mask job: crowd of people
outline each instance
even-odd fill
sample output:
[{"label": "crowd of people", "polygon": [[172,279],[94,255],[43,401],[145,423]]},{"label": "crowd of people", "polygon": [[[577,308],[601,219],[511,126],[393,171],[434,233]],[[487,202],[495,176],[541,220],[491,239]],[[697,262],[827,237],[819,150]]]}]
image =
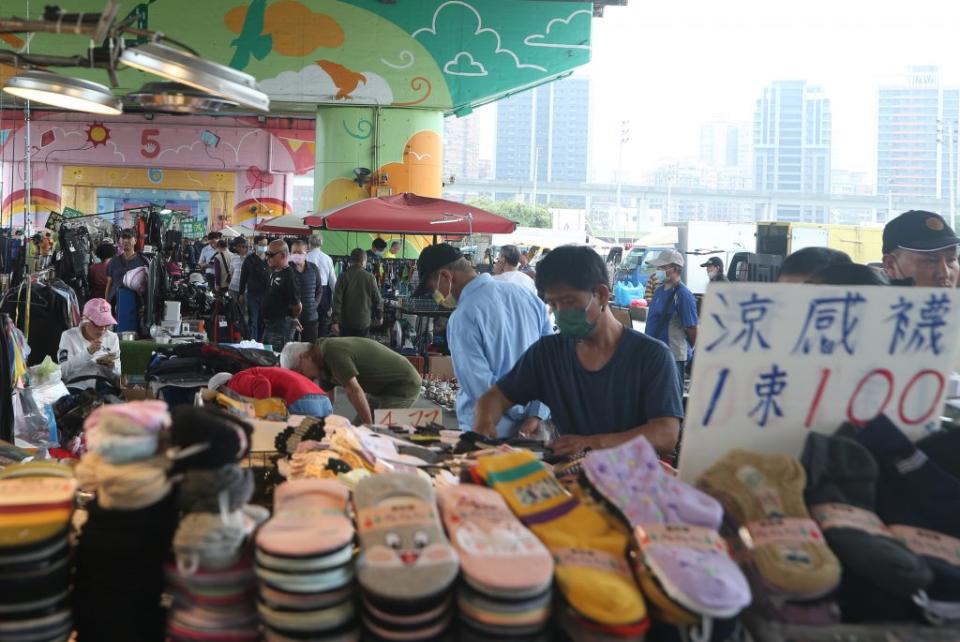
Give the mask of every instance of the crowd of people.
[{"label": "crowd of people", "polygon": [[[460,428],[499,438],[557,433],[553,448],[559,455],[615,446],[641,434],[666,458],[676,451],[682,418],[685,375],[696,347],[699,322],[696,299],[683,282],[684,255],[667,249],[649,263],[657,270],[644,333],[625,326],[611,312],[612,293],[607,265],[595,251],[585,246],[559,246],[538,262],[535,275],[523,270],[523,256],[516,246],[503,246],[490,273],[479,273],[457,247],[442,243],[425,248],[418,259],[415,296],[431,296],[440,306],[452,310],[446,332],[459,389],[455,411]],[[206,273],[211,287],[241,297],[248,313],[249,336],[281,352],[284,374],[256,373],[272,386],[314,395],[342,386],[360,421],[372,423],[374,409],[411,407],[419,396],[421,379],[407,358],[368,338],[384,316],[380,287],[366,268],[369,258],[393,255],[398,249],[377,238],[369,251],[353,250],[348,269],[338,278],[318,236],[289,241],[256,236],[252,252],[242,237],[229,244],[216,232],[211,232],[198,252],[184,250],[185,262]],[[910,210],[890,221],[883,231],[883,267],[854,264],[844,252],[820,247],[802,248],[784,259],[778,281],[787,284],[814,283],[863,286],[890,284],[956,288],[959,274],[957,236],[939,214]],[[112,256],[110,248],[97,248],[104,261],[90,269],[95,296],[84,306],[82,325],[63,334],[58,361],[83,388],[119,376],[119,352],[112,304],[127,272],[144,264],[129,232],[120,235],[121,252]],[[722,261],[714,257],[702,264],[712,282],[725,280]],[[293,375],[304,381],[279,381]],[[316,390],[303,382],[318,381]]]}]

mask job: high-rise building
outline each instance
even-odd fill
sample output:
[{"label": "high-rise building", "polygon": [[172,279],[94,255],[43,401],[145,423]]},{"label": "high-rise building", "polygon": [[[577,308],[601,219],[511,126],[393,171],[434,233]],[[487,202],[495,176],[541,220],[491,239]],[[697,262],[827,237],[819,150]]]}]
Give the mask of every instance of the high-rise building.
[{"label": "high-rise building", "polygon": [[[830,102],[821,87],[809,85],[804,81],[778,81],[764,88],[761,98],[756,103],[753,127],[754,151],[754,189],[759,191],[822,194],[829,193],[831,176],[831,117]],[[788,221],[828,222],[829,213],[827,208],[777,201],[775,211],[758,213]]]},{"label": "high-rise building", "polygon": [[716,168],[738,168],[748,171],[752,164],[752,155],[751,132],[749,126],[745,124],[727,121],[713,121],[705,124],[701,127],[700,146],[700,160]]},{"label": "high-rise building", "polygon": [[460,179],[480,179],[480,130],[478,118],[474,113],[463,117],[449,116],[444,120],[444,180],[448,181],[451,176]]},{"label": "high-rise building", "polygon": [[960,110],[960,89],[942,87],[937,66],[915,66],[909,68],[906,75],[894,82],[881,86],[879,90],[878,122],[877,171],[876,194],[907,197],[920,196],[949,198],[957,182],[957,170],[960,160],[957,156],[958,117]]},{"label": "high-rise building", "polygon": [[[497,138],[495,176],[497,180],[533,181],[535,175],[537,183],[581,183],[586,181],[588,170],[590,82],[588,78],[571,77],[521,93],[499,102],[497,110]],[[583,206],[583,197],[564,198],[550,197],[550,202],[562,202],[570,206]],[[548,199],[544,196],[537,200],[545,204]]]}]

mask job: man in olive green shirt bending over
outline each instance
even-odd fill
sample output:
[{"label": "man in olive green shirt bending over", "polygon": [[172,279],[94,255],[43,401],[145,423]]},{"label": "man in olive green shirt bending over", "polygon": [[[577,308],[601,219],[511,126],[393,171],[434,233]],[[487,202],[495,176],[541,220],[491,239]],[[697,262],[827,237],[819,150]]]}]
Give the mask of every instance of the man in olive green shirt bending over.
[{"label": "man in olive green shirt bending over", "polygon": [[395,409],[412,407],[420,395],[421,377],[408,359],[374,340],[350,337],[331,337],[318,339],[315,343],[288,343],[281,354],[281,367],[290,369],[318,382],[321,388],[328,393],[338,386],[343,387],[362,424],[372,424],[374,409]]}]

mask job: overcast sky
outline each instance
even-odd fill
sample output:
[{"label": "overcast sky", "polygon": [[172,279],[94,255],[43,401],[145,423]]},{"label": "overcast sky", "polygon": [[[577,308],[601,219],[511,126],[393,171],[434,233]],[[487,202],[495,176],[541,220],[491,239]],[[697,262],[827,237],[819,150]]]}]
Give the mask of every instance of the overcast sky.
[{"label": "overcast sky", "polygon": [[[594,20],[593,61],[580,71],[592,77],[591,164],[596,180],[613,180],[620,120],[631,120],[631,140],[626,149],[625,176],[640,178],[640,174],[667,160],[697,157],[700,125],[716,118],[751,123],[754,103],[764,85],[772,81],[800,79],[823,86],[831,102],[833,117],[833,168],[873,172],[877,85],[905,72],[908,65],[939,64],[942,79],[951,85],[960,82],[960,3],[956,0],[792,0],[630,0],[629,7],[609,7],[604,18]],[[492,157],[491,137],[496,105],[480,110],[485,128],[492,128],[480,155]]]}]

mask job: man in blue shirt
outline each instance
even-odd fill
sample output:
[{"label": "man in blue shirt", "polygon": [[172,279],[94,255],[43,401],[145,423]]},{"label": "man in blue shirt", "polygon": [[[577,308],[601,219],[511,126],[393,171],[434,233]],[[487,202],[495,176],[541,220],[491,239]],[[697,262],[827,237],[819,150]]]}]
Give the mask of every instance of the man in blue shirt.
[{"label": "man in blue shirt", "polygon": [[676,362],[681,389],[683,389],[684,375],[687,363],[692,356],[692,348],[696,341],[698,321],[696,302],[692,292],[680,281],[685,258],[675,250],[664,250],[655,258],[648,262],[651,266],[659,268],[657,275],[661,284],[655,291],[648,312],[646,324],[646,334],[663,342],[668,346]]},{"label": "man in blue shirt", "polygon": [[[448,244],[440,244],[425,248],[417,262],[420,284],[413,296],[420,296],[432,290],[437,301],[443,306],[455,309],[447,323],[447,340],[460,389],[457,398],[457,419],[462,430],[472,430],[474,425],[474,408],[477,401],[497,380],[511,370],[528,347],[542,337],[553,333],[543,302],[534,293],[507,283],[496,281],[488,274],[479,275],[459,250]],[[533,399],[510,408],[500,416],[490,436],[511,437],[522,431],[529,434],[535,432],[541,420],[549,417],[547,408]]]},{"label": "man in blue shirt", "polygon": [[538,264],[536,284],[555,313],[560,334],[543,337],[529,348],[512,370],[498,381],[477,403],[474,430],[490,435],[503,412],[513,405],[539,400],[549,405],[552,418],[561,436],[549,446],[557,455],[574,455],[585,450],[611,448],[642,434],[664,456],[673,455],[679,432],[679,420],[683,415],[681,392],[672,356],[665,345],[623,325],[614,316],[609,307],[612,297],[606,263],[591,247],[570,245],[556,248]]}]

